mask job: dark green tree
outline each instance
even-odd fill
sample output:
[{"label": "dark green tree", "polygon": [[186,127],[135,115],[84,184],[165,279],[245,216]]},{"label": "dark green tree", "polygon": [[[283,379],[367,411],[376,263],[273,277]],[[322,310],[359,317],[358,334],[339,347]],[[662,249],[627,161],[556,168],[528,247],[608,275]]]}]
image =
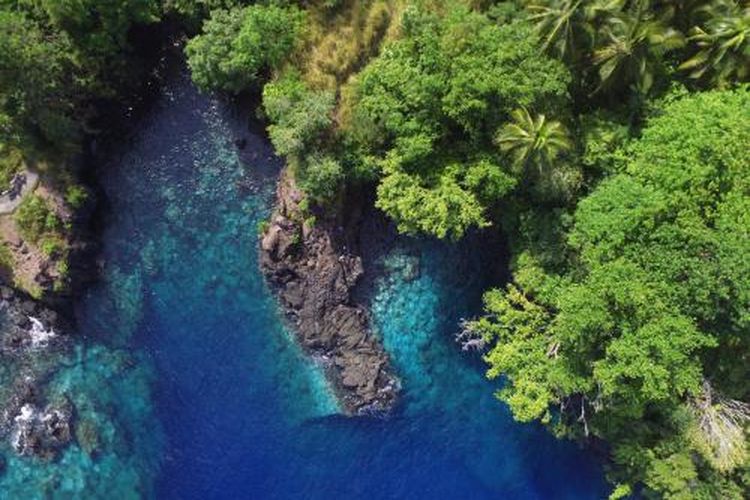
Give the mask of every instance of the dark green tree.
[{"label": "dark green tree", "polygon": [[0,142],[24,148],[42,144],[67,149],[76,141],[78,129],[74,116],[76,99],[74,75],[77,69],[72,42],[64,33],[47,34],[32,20],[23,13],[0,10],[0,66]]},{"label": "dark green tree", "polygon": [[707,79],[718,87],[725,87],[736,81],[747,81],[750,77],[750,4],[737,2],[730,0],[715,0],[699,9],[696,17],[704,18],[702,22],[691,29],[689,40],[697,49],[694,55],[682,64],[679,68],[689,71],[690,77],[696,79]]},{"label": "dark green tree", "polygon": [[232,93],[238,93],[258,83],[263,72],[279,65],[294,47],[304,14],[295,7],[281,7],[274,5],[253,5],[245,8],[236,8],[229,10],[215,10],[204,24],[202,33],[190,40],[185,49],[194,81],[202,90],[220,90]]}]

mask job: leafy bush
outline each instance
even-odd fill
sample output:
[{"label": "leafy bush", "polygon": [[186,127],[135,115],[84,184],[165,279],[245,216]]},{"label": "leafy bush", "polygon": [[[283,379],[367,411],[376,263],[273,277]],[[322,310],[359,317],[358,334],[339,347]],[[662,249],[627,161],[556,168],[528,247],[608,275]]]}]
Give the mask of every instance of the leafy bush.
[{"label": "leafy bush", "polygon": [[[515,281],[504,290],[489,291],[484,299],[487,316],[471,325],[495,344],[486,356],[490,377],[506,376],[508,381],[500,394],[518,420],[554,421],[570,435],[593,434],[612,443],[620,495],[639,481],[663,496],[707,498],[741,498],[741,483],[723,479],[731,471],[747,471],[748,450],[741,429],[750,423],[748,406],[729,397],[746,398],[750,371],[744,359],[750,351],[748,301],[750,295],[748,166],[747,152],[750,148],[750,95],[745,89],[691,95],[669,103],[643,130],[642,137],[630,144],[622,167],[579,202],[565,246],[556,253],[570,256],[550,269],[537,233],[526,231],[516,236]],[[570,409],[557,414],[558,406]]]},{"label": "leafy bush", "polygon": [[0,144],[0,191],[6,190],[14,176],[17,173],[23,168],[23,158],[19,149]]},{"label": "leafy bush", "polygon": [[229,10],[215,10],[204,24],[202,34],[191,39],[185,48],[194,82],[203,90],[221,90],[233,93],[238,93],[249,88],[259,80],[263,70],[279,65],[294,46],[303,18],[303,13],[295,7],[281,7],[274,5],[254,5],[244,8],[236,8]]},{"label": "leafy bush", "polygon": [[23,237],[34,243],[39,242],[42,237],[50,233],[53,233],[61,229],[62,225],[61,221],[43,198],[37,195],[31,195],[26,198],[18,208],[15,214],[15,220]]},{"label": "leafy bush", "polygon": [[0,243],[0,274],[7,272],[13,273],[12,272],[14,265],[14,260],[11,252],[9,248],[4,243]]},{"label": "leafy bush", "polygon": [[50,257],[56,257],[60,256],[62,252],[65,248],[65,242],[61,240],[59,236],[55,235],[49,235],[41,238],[39,245],[41,251],[45,256]]},{"label": "leafy bush", "polygon": [[314,91],[309,89],[301,79],[297,72],[291,71],[278,80],[265,86],[263,92],[263,104],[266,115],[273,123],[267,128],[270,138],[277,152],[294,160],[304,153],[320,137],[321,133],[331,126],[331,114],[334,103],[334,94],[329,91]]},{"label": "leafy bush", "polygon": [[301,170],[300,175],[301,184],[304,191],[311,199],[317,203],[323,203],[331,199],[337,192],[344,175],[340,163],[331,157],[314,155],[304,162],[304,166]]},{"label": "leafy bush", "polygon": [[65,196],[65,201],[72,209],[76,210],[82,207],[86,201],[88,197],[88,193],[82,186],[78,185],[70,185],[66,191]]},{"label": "leafy bush", "polygon": [[[401,231],[426,232],[442,237],[460,237],[470,226],[487,226],[486,209],[511,191],[521,177],[491,142],[497,130],[508,121],[512,110],[521,107],[542,111],[559,112],[566,104],[569,77],[563,65],[540,53],[530,27],[523,23],[498,26],[484,15],[461,7],[454,7],[444,15],[434,14],[424,9],[408,7],[402,19],[403,37],[385,48],[357,77],[352,114],[346,133],[359,151],[360,164],[376,162],[381,173],[377,204],[397,222]],[[493,188],[489,189],[478,178],[492,180]]]},{"label": "leafy bush", "polygon": [[0,9],[0,45],[4,48],[0,53],[0,67],[4,68],[0,73],[0,141],[7,145],[21,146],[36,141],[46,142],[56,147],[67,148],[77,135],[77,127],[72,117],[71,108],[75,98],[71,91],[71,86],[67,80],[74,67],[72,56],[74,49],[69,38],[62,33],[46,34],[39,25],[20,12],[9,12]]}]

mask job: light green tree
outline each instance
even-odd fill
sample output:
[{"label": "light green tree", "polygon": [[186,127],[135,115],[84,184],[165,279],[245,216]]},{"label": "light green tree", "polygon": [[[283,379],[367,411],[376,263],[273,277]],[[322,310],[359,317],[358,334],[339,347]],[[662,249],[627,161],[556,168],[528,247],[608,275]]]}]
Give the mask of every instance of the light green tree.
[{"label": "light green tree", "polygon": [[533,117],[526,108],[520,108],[512,111],[512,121],[503,126],[495,138],[496,144],[511,156],[514,167],[521,171],[533,165],[540,171],[551,166],[558,157],[573,148],[573,144],[566,128],[558,121],[550,120],[543,114],[538,114]]}]

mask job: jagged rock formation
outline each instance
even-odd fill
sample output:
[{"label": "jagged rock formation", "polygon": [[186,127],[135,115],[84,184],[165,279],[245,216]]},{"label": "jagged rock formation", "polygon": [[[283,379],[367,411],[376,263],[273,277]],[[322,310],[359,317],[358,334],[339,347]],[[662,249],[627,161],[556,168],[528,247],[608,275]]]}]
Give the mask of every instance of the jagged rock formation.
[{"label": "jagged rock formation", "polygon": [[24,455],[32,455],[47,458],[53,458],[58,451],[72,441],[72,423],[71,423],[73,407],[69,401],[65,400],[58,403],[48,404],[43,410],[28,403],[24,404],[13,420],[13,429],[11,433],[11,443],[17,454]]},{"label": "jagged rock formation", "polygon": [[64,396],[52,402],[46,401],[43,385],[50,373],[55,370],[69,343],[68,338],[56,331],[64,323],[55,312],[26,296],[9,287],[0,285],[0,362],[6,374],[13,377],[0,387],[0,439],[5,440],[12,450],[19,454],[51,459],[73,440],[73,406]]},{"label": "jagged rock formation", "polygon": [[282,307],[293,326],[299,342],[309,352],[325,362],[328,376],[346,413],[361,414],[386,412],[394,405],[400,385],[391,368],[388,356],[379,341],[370,331],[367,310],[352,300],[352,291],[364,271],[361,258],[343,243],[344,238],[333,237],[338,230],[335,221],[320,221],[314,224],[303,221],[299,206],[302,196],[288,172],[284,172],[278,184],[276,208],[261,240],[260,264],[264,275],[277,293]]}]

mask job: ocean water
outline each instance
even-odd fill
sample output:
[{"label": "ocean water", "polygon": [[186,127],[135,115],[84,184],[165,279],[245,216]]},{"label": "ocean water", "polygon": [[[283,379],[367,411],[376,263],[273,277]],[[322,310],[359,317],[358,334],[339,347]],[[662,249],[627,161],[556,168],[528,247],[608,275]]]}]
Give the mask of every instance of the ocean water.
[{"label": "ocean water", "polygon": [[[63,498],[120,498],[151,497],[173,499],[256,498],[356,499],[417,498],[558,498],[587,499],[607,496],[600,462],[572,443],[557,441],[539,426],[518,424],[492,395],[498,385],[485,380],[480,359],[462,352],[452,339],[460,318],[475,314],[485,279],[482,268],[488,258],[465,247],[399,237],[369,257],[373,273],[362,296],[371,308],[374,329],[381,336],[403,383],[403,398],[389,418],[347,418],[340,415],[319,368],[301,353],[285,328],[257,266],[257,226],[270,213],[275,179],[281,164],[266,141],[218,100],[198,93],[182,73],[165,84],[162,95],[134,133],[101,171],[110,208],[103,240],[103,280],[82,299],[77,310],[83,340],[67,356],[71,359],[55,376],[50,389],[77,393],[98,451],[94,453],[76,444],[56,464],[11,458],[0,483],[7,497],[27,496],[45,483],[51,495]],[[235,145],[236,138],[248,141],[242,150]]]}]

